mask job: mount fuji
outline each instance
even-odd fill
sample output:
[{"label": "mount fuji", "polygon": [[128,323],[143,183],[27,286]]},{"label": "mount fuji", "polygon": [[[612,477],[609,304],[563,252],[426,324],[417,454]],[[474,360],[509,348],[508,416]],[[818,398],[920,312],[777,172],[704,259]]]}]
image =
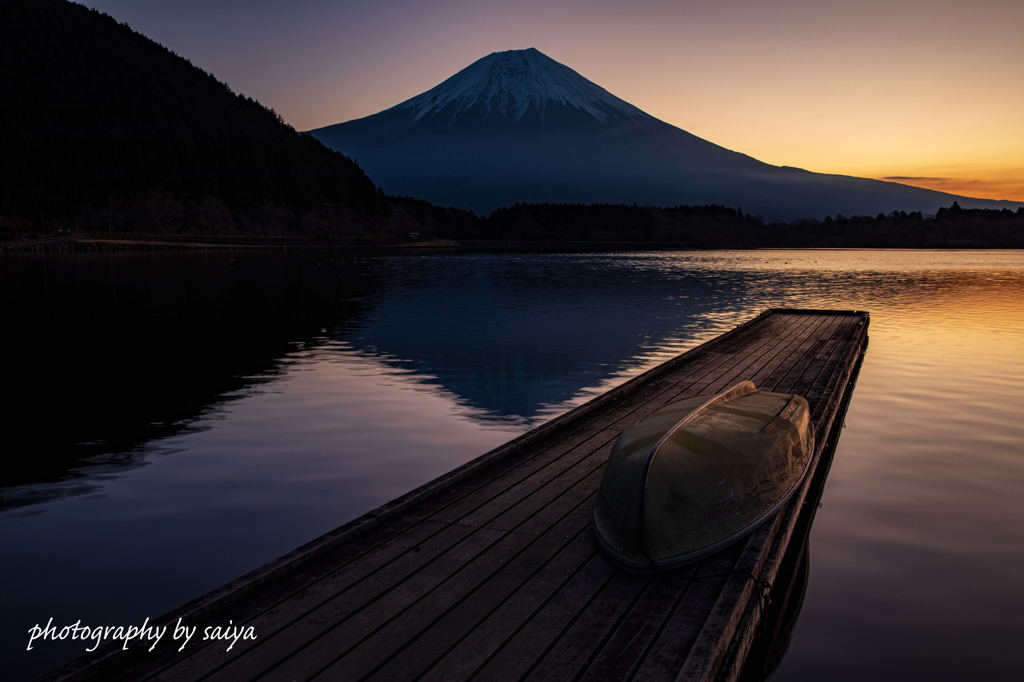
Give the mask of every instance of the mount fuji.
[{"label": "mount fuji", "polygon": [[480,214],[517,203],[603,203],[665,206],[716,204],[739,206],[770,221],[818,218],[834,214],[869,215],[896,210],[932,212],[957,200],[964,208],[1003,208],[1010,203],[973,199],[883,181],[814,173],[795,168],[773,166],[719,146],[647,114],[537,50],[532,48],[489,54],[428,91],[372,116],[309,131],[322,143],[357,160],[370,177],[389,194],[415,197],[439,205],[470,209]]}]

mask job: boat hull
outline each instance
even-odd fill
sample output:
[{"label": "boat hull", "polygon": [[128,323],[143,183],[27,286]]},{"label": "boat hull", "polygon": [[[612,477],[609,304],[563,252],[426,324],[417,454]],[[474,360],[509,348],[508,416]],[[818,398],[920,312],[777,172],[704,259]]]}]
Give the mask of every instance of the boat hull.
[{"label": "boat hull", "polygon": [[621,434],[612,450],[593,513],[593,524],[600,547],[621,567],[632,572],[645,573],[687,565],[716,552],[743,538],[777,512],[791,497],[807,473],[815,445],[807,401],[798,396],[760,391],[748,380],[714,396],[700,396],[670,403],[646,416]]}]

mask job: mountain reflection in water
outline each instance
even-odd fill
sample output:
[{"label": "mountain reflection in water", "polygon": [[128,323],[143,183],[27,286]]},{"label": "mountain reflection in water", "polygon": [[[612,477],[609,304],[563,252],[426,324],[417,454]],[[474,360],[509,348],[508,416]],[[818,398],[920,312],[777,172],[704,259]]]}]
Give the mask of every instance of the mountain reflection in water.
[{"label": "mountain reflection in water", "polygon": [[14,259],[4,274],[15,305],[12,328],[29,331],[29,338],[9,337],[6,356],[21,358],[10,386],[20,397],[11,419],[9,465],[0,480],[0,510],[71,494],[95,492],[98,479],[145,462],[147,444],[187,431],[212,427],[219,406],[241,398],[250,390],[279,378],[291,353],[320,347],[374,357],[398,373],[414,373],[424,385],[439,385],[460,405],[466,418],[526,429],[650,363],[650,354],[709,336],[728,301],[743,297],[745,282],[725,279],[710,271],[680,271],[667,278],[655,271],[635,270],[608,256],[348,258],[327,253],[105,254]]},{"label": "mountain reflection in water", "polygon": [[633,258],[609,254],[520,256],[479,255],[445,258],[394,259],[388,262],[387,286],[363,326],[351,336],[353,345],[423,374],[472,405],[497,418],[515,417],[531,424],[574,401],[583,392],[613,377],[629,376],[650,363],[650,357],[688,347],[722,329],[722,318],[736,318],[736,302],[748,297],[750,282],[703,267],[663,270],[633,266]]},{"label": "mountain reflection in water", "polygon": [[9,333],[3,335],[6,389],[19,399],[5,413],[0,498],[0,584],[5,584],[0,664],[11,679],[26,679],[83,652],[77,645],[49,643],[26,655],[23,634],[39,620],[125,625],[167,611],[488,450],[683,350],[726,331],[769,306],[866,309],[872,313],[871,343],[813,530],[807,597],[775,680],[925,677],[930,679],[1005,678],[1016,668],[1024,578],[1014,568],[1024,562],[1024,460],[1024,423],[1024,254],[1017,252],[753,252],[353,256],[338,252],[223,252],[1,256],[0,275]]}]

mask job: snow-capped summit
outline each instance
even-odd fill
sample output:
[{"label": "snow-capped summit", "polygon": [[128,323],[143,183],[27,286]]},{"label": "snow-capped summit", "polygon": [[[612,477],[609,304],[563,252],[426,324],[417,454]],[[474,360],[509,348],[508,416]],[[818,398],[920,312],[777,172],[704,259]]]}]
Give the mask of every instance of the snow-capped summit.
[{"label": "snow-capped summit", "polygon": [[374,181],[389,194],[412,196],[440,205],[471,209],[482,214],[517,203],[602,203],[671,206],[683,204],[739,206],[770,221],[834,215],[873,215],[898,209],[930,213],[957,200],[964,207],[995,207],[994,203],[876,180],[813,173],[795,168],[773,166],[717,145],[649,115],[534,49],[493,53],[478,60],[430,90],[374,115],[310,131],[322,143],[355,159]]},{"label": "snow-capped summit", "polygon": [[566,114],[587,114],[601,124],[612,122],[618,123],[652,118],[641,110],[618,98],[566,66],[548,57],[534,48],[493,53],[475,62],[432,89],[395,106],[394,110],[413,110],[412,125],[440,117],[448,127],[463,118],[472,119],[474,125],[486,128],[506,128],[530,125],[543,128],[564,127],[577,117]]}]

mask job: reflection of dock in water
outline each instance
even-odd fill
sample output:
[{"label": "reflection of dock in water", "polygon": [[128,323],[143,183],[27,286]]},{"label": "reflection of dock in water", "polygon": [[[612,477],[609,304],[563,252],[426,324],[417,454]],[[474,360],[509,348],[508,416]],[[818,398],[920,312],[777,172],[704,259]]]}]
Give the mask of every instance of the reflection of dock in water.
[{"label": "reflection of dock in water", "polygon": [[[811,527],[824,491],[825,483],[845,420],[845,415],[852,390],[848,390],[833,421],[828,440],[821,451],[805,493],[804,502],[794,526],[788,546],[782,548],[783,556],[772,582],[771,601],[763,613],[754,614],[758,604],[751,602],[745,610],[740,630],[746,638],[734,638],[727,657],[726,669],[737,667],[736,662],[745,647],[749,647],[740,682],[762,682],[778,667],[788,650],[808,585],[810,566],[809,552]],[[757,624],[751,620],[758,616],[763,616],[763,623]],[[736,673],[722,676],[723,679],[736,679]],[[859,368],[859,362],[851,379],[851,388]],[[757,634],[751,643],[750,634]]]},{"label": "reflection of dock in water", "polygon": [[[744,572],[775,583],[776,601],[800,600],[803,588],[785,573],[799,575],[799,545],[804,542],[821,490],[867,338],[868,314],[851,312],[773,310],[649,372],[158,620],[201,627],[243,623],[254,628],[257,640],[239,640],[229,652],[224,642],[191,642],[179,657],[176,644],[137,653],[110,645],[52,672],[46,679],[271,680],[421,680],[736,679],[756,638],[761,618],[759,591]],[[817,445],[812,470],[790,502],[745,540],[675,574],[719,577],[694,580],[667,574],[636,576],[616,569],[597,547],[590,524],[593,501],[611,445],[623,429],[662,404],[681,397],[713,393],[747,378],[764,390],[801,394],[810,404]],[[767,610],[769,620],[792,620],[792,615]]]}]

